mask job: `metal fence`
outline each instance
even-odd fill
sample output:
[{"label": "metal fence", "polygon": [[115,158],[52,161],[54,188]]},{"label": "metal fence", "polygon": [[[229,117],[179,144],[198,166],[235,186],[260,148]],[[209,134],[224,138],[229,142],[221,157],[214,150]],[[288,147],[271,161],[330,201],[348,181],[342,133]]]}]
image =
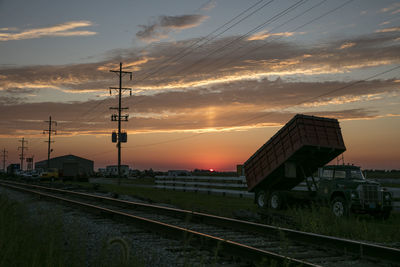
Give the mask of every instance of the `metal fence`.
[{"label": "metal fence", "polygon": [[254,193],[247,192],[247,187],[246,180],[244,176],[238,177],[223,177],[201,176],[156,176],[155,183],[156,183],[155,188],[159,188],[164,189],[180,191],[221,195],[226,196],[243,197],[254,198]]}]

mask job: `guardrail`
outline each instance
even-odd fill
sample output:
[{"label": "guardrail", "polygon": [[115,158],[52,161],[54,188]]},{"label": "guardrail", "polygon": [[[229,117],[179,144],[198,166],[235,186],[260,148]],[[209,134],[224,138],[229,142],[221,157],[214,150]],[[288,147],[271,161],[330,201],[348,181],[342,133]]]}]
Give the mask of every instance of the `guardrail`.
[{"label": "guardrail", "polygon": [[250,198],[254,197],[254,193],[247,192],[247,187],[246,180],[244,176],[238,177],[224,177],[202,176],[156,176],[155,181],[156,185],[153,187],[164,189],[189,192],[212,194],[227,196],[242,197],[246,197]]}]

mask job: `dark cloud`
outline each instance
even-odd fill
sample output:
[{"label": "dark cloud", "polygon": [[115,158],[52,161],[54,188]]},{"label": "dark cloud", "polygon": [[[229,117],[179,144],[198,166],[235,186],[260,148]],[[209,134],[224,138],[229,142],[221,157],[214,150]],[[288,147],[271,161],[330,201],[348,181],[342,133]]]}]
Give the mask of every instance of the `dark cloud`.
[{"label": "dark cloud", "polygon": [[147,25],[138,25],[143,29],[135,34],[141,40],[148,42],[156,41],[167,38],[169,33],[173,30],[180,30],[195,27],[201,24],[208,16],[193,14],[192,15],[170,16],[159,16],[156,21]]},{"label": "dark cloud", "polygon": [[[251,127],[255,125],[282,124],[294,114],[286,108],[293,107],[302,102],[341,87],[350,83],[331,82],[317,83],[288,83],[264,79],[263,81],[243,81],[220,90],[216,86],[209,88],[200,88],[195,90],[162,92],[151,96],[135,96],[123,98],[123,105],[128,106],[130,115],[129,122],[124,123],[124,128],[130,131],[158,131],[199,130],[209,128]],[[36,131],[40,133],[44,125],[32,122],[46,119],[51,111],[52,117],[60,122],[58,128],[62,134],[85,133],[107,133],[115,128],[115,123],[110,121],[111,112],[108,108],[116,105],[116,101],[113,97],[105,100],[74,103],[33,103],[29,104],[15,103],[11,105],[0,107],[0,122],[1,134],[16,134],[22,130]],[[353,86],[348,90],[337,91],[333,94],[318,100],[328,101],[334,98],[349,98],[378,93],[390,93],[396,90],[395,82],[391,80],[376,80]],[[377,111],[373,110],[343,107],[336,110],[328,111],[316,111],[311,114],[343,119],[364,118],[372,118],[378,115]],[[10,124],[9,117],[12,113],[14,123]]]},{"label": "dark cloud", "polygon": [[13,105],[21,103],[24,100],[18,97],[4,96],[0,96],[0,104],[5,106],[9,105]]},{"label": "dark cloud", "polygon": [[200,7],[200,10],[206,10],[204,11],[210,10],[214,8],[215,8],[216,4],[216,1],[215,0],[211,0],[207,2]]},{"label": "dark cloud", "polygon": [[4,90],[3,89],[3,93],[8,94],[16,95],[25,94],[32,94],[38,91],[38,90],[33,89],[21,88],[13,88],[11,87]]},{"label": "dark cloud", "polygon": [[[287,73],[300,74],[310,72],[332,74],[341,73],[373,66],[380,66],[400,63],[400,43],[393,41],[396,35],[389,34],[377,34],[336,41],[319,47],[303,46],[289,42],[268,40],[250,41],[243,40],[235,42],[236,37],[227,37],[210,42],[197,49],[183,54],[181,50],[199,40],[187,40],[175,43],[163,43],[151,46],[144,52],[134,49],[122,49],[110,51],[107,55],[108,59],[102,62],[59,66],[35,66],[15,68],[3,68],[0,72],[0,88],[5,89],[12,87],[29,88],[29,85],[39,84],[70,90],[105,90],[110,86],[115,86],[115,77],[111,75],[108,70],[117,68],[117,63],[122,61],[125,65],[129,62],[142,60],[148,58],[146,62],[133,66],[134,76],[133,82],[126,82],[126,86],[131,86],[135,89],[151,88],[155,87],[159,90],[174,89],[170,83],[183,85],[179,89],[187,89],[199,82],[231,76],[243,76],[260,73],[274,73],[278,75]],[[339,48],[345,43],[355,43],[351,47],[344,49]],[[227,47],[215,53],[210,53],[223,46]],[[234,82],[219,85],[225,87]]]},{"label": "dark cloud", "polygon": [[[237,37],[227,37],[210,42],[183,57],[179,61],[167,60],[197,40],[187,40],[175,43],[162,43],[150,46],[143,54],[136,49],[120,49],[109,53],[110,58],[102,62],[59,66],[31,66],[15,68],[1,68],[0,73],[0,120],[1,134],[16,134],[19,129],[40,131],[44,126],[22,121],[27,120],[44,120],[51,114],[56,120],[63,121],[60,125],[65,133],[82,132],[100,132],[112,130],[115,125],[110,120],[111,112],[108,108],[116,105],[115,98],[104,100],[69,103],[49,103],[23,103],[27,94],[37,93],[40,100],[40,86],[75,91],[89,90],[107,93],[108,86],[116,86],[119,78],[108,71],[116,68],[120,60],[133,71],[133,81],[124,80],[123,87],[131,87],[136,91],[145,90],[146,94],[123,98],[123,105],[130,107],[130,119],[126,126],[130,131],[159,130],[180,130],[245,126],[250,127],[255,124],[282,123],[293,114],[286,110],[301,103],[325,106],[324,110],[315,108],[315,115],[323,115],[341,118],[368,118],[377,116],[377,112],[374,108],[356,109],[345,105],[339,106],[340,102],[352,101],[356,102],[374,95],[386,96],[398,92],[399,84],[397,80],[372,80],[350,86],[352,82],[325,81],[316,79],[312,82],[296,79],[289,80],[284,78],[287,73],[301,74],[309,72],[334,74],[369,68],[371,66],[387,66],[400,63],[400,43],[393,41],[396,35],[381,33],[334,41],[319,47],[305,46],[281,40],[239,41],[210,56],[210,52],[233,42]],[[274,73],[283,79],[270,80],[265,76],[256,76],[261,73]],[[327,101],[333,101],[338,104],[333,111],[327,111]],[[343,43],[352,43],[347,48],[341,49]],[[11,117],[19,121],[9,124]],[[165,22],[166,25],[179,23]],[[323,98],[314,98],[322,94]]]},{"label": "dark cloud", "polygon": [[159,19],[159,26],[164,27],[162,28],[177,29],[183,29],[195,27],[202,23],[207,17],[208,16],[193,14],[195,15],[170,16],[161,16]]}]

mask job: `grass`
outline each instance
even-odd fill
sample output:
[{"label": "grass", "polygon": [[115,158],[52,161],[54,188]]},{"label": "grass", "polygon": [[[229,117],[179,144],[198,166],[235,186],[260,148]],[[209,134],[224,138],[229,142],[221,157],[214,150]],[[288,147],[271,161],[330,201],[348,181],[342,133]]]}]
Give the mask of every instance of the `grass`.
[{"label": "grass", "polygon": [[[295,228],[299,230],[304,231],[358,240],[362,240],[383,243],[388,243],[399,242],[400,238],[400,214],[396,213],[392,213],[389,219],[385,221],[375,219],[371,216],[367,215],[352,215],[348,218],[337,218],[332,215],[329,208],[325,207],[312,206],[310,207],[294,207],[280,212],[280,214],[291,218],[287,225],[284,220],[272,221],[271,223],[282,227]],[[129,195],[153,202],[170,204],[183,209],[209,213],[222,216],[233,217],[233,214],[239,210],[244,210],[257,212],[257,208],[252,199],[246,198],[225,197],[214,195],[158,189],[154,188],[126,187],[116,185],[102,184],[99,189],[120,194]],[[91,187],[90,183],[84,186]]]},{"label": "grass", "polygon": [[131,187],[124,187],[116,185],[102,184],[100,188],[114,193],[129,195],[143,199],[148,200],[152,202],[170,204],[183,209],[191,210],[201,212],[206,212],[222,216],[227,216],[232,217],[234,211],[241,209],[256,211],[256,208],[253,204],[253,200],[248,198],[224,197],[199,193],[194,193],[166,190],[153,188]]},{"label": "grass", "polygon": [[5,197],[0,195],[0,252],[0,266],[24,266],[27,264],[31,266],[65,266],[64,263],[67,259],[60,250],[62,242],[59,232],[61,226],[59,221],[50,219],[43,221],[43,225],[37,226],[33,225],[31,221],[25,216],[26,212],[22,205],[10,201]]},{"label": "grass", "polygon": [[368,215],[351,215],[347,218],[336,218],[327,207],[312,206],[308,208],[290,208],[283,213],[292,216],[297,225],[296,227],[298,230],[326,235],[346,238],[356,240],[360,240],[381,243],[395,243],[400,241],[400,229],[398,226],[400,223],[400,214],[393,212],[387,221],[376,219]]},{"label": "grass", "polygon": [[155,183],[155,179],[150,177],[147,177],[145,178],[129,179],[125,178],[121,179],[121,183],[127,184],[138,185],[154,185]]},{"label": "grass", "polygon": [[[128,258],[129,254],[129,250],[121,246],[120,252],[110,254],[110,249],[117,243],[127,243],[118,237],[113,240],[103,240],[102,250],[92,259],[87,259],[86,250],[86,242],[82,237],[87,236],[82,228],[75,224],[69,225],[63,225],[61,219],[61,211],[44,211],[38,210],[33,219],[30,216],[25,204],[14,202],[10,200],[4,195],[0,195],[0,266],[73,266],[85,266],[87,262],[93,262],[95,266],[143,266],[142,261],[132,256]],[[68,239],[63,235],[68,228]]]},{"label": "grass", "polygon": [[[386,243],[399,242],[400,238],[400,213],[393,213],[387,221],[377,220],[370,216],[366,215],[359,216],[353,215],[348,218],[335,218],[327,207],[312,206],[308,207],[290,208],[281,212],[282,216],[287,216],[291,218],[286,224],[284,219],[270,222],[281,227],[295,228],[299,230],[321,234],[382,243]],[[212,195],[207,194],[166,190],[153,188],[133,187],[127,187],[110,184],[101,184],[98,189],[119,194],[129,195],[152,202],[170,204],[183,209],[209,213],[222,216],[233,217],[235,212],[239,210],[245,210],[253,212],[257,212],[257,208],[252,199]],[[93,184],[87,183],[83,183],[69,182],[69,183],[88,188],[93,188]]]},{"label": "grass", "polygon": [[[183,209],[201,212],[206,212],[217,215],[223,216],[232,217],[234,212],[241,210],[247,210],[255,212],[257,208],[253,203],[253,199],[247,198],[241,198],[225,196],[209,195],[201,193],[186,192],[160,189],[148,187],[140,187],[126,186],[114,184],[96,184],[97,190],[115,193],[121,195],[127,195],[153,203],[160,203],[169,204],[177,207]],[[73,182],[69,181],[64,183],[65,184],[79,186],[83,188],[92,189],[94,188],[94,184],[83,182]]]},{"label": "grass", "polygon": [[[396,213],[392,213],[391,217],[385,221],[376,219],[368,215],[353,215],[348,218],[336,218],[327,207],[310,206],[310,207],[291,208],[280,212],[284,215],[291,217],[298,230],[358,240],[362,240],[383,243],[388,243],[399,242],[400,238],[400,214]],[[110,191],[134,196],[160,203],[164,203],[171,204],[180,208],[210,213],[222,216],[232,217],[235,211],[241,210],[258,211],[252,199],[244,198],[226,197],[220,196],[163,190],[151,188],[125,188],[114,185],[101,185],[101,188]],[[291,225],[285,225],[280,221],[275,225],[293,228]]]}]

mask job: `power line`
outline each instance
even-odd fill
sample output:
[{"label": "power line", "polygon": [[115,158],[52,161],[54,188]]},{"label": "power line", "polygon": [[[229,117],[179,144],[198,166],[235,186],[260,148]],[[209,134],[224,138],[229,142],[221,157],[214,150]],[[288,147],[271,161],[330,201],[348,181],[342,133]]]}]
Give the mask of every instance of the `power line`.
[{"label": "power line", "polygon": [[21,164],[20,162],[20,170],[23,170],[23,160],[25,159],[24,156],[24,150],[27,149],[29,149],[25,146],[26,145],[24,144],[29,142],[25,140],[24,139],[23,137],[22,140],[20,140],[18,141],[22,143],[20,147],[18,147],[18,150],[21,149],[20,160]]},{"label": "power line", "polygon": [[[240,60],[247,56],[255,52],[269,44],[271,42],[267,42],[263,44],[248,51],[247,51],[237,58],[227,61],[221,63],[223,64],[215,65],[214,64],[214,68],[221,68],[234,61]],[[300,17],[326,2],[329,0],[324,0],[312,6],[299,14],[292,18],[271,29],[269,32],[273,32],[283,26]],[[239,50],[251,44],[252,43],[247,43],[249,44],[243,45],[238,47],[232,51],[230,51],[230,53],[234,53]],[[284,37],[285,36],[280,36],[276,38],[273,40],[276,41]],[[297,30],[305,26],[305,23],[301,26],[296,28]],[[328,13],[324,14],[327,15]],[[296,30],[291,30],[294,31]]]},{"label": "power line", "polygon": [[[197,41],[189,46],[183,49],[176,54],[170,58],[160,63],[160,67],[145,77],[138,81],[142,81],[156,73],[168,67],[163,65],[173,60],[176,62],[182,58],[188,55],[195,49],[197,49],[203,46],[207,43],[221,35],[247,18],[251,16],[274,1],[275,0],[271,0],[265,3],[257,9],[239,20],[232,25],[228,27],[228,28],[209,39],[206,39],[214,34],[244,14],[258,5],[265,0],[262,0],[257,2],[231,19],[227,22],[217,28],[206,36],[201,38]],[[106,101],[106,99],[100,101],[91,108],[87,110],[86,114],[95,109]],[[205,40],[207,41],[201,44],[193,49],[187,53],[183,55],[183,53],[202,41]],[[137,102],[139,103],[145,101],[145,100]],[[92,117],[96,119],[96,116]],[[307,0],[301,0],[304,1],[309,1]],[[78,127],[81,129],[82,127]],[[181,57],[178,56],[182,55]],[[175,60],[173,59],[178,58]]]},{"label": "power line", "polygon": [[285,9],[276,15],[275,15],[252,29],[246,33],[232,40],[226,44],[212,51],[198,60],[188,66],[185,66],[177,72],[180,74],[187,73],[188,70],[204,61],[209,57],[217,53],[225,51],[225,47],[226,48],[234,43],[239,41],[249,36],[255,32],[263,28],[272,22],[276,20],[290,12],[298,7],[308,1],[309,0],[300,0],[296,2],[296,3]]},{"label": "power line", "polygon": [[[255,29],[259,29],[261,25],[263,27],[276,20],[297,8],[301,5],[307,2],[309,0],[301,0],[282,11],[268,20],[254,28],[250,31],[227,44],[222,47],[218,48],[192,64],[185,68],[183,71],[184,72],[201,62],[211,55],[218,52],[235,41],[245,37],[249,35],[250,33],[255,31]],[[232,25],[221,33],[204,43],[195,48],[199,48],[207,43],[211,40],[219,36],[227,30],[238,24],[238,22],[233,25]],[[156,71],[145,77],[138,81],[142,81],[163,69],[167,68],[169,66],[163,66],[163,67],[156,69]],[[238,15],[233,19],[223,25],[223,26],[235,19],[252,8],[260,2],[257,3],[244,11]],[[273,1],[269,1],[258,9],[257,11],[264,7]],[[189,52],[176,60],[175,62],[191,53]],[[245,17],[246,18],[255,13],[253,12]],[[145,98],[141,101],[137,102],[138,103],[145,101]],[[239,22],[240,22],[245,18],[243,18]],[[205,38],[201,38],[202,41]],[[190,50],[193,52],[194,49]],[[221,25],[218,29],[222,27]],[[206,35],[208,36],[212,34]]]},{"label": "power line", "polygon": [[51,148],[51,143],[53,143],[56,141],[52,141],[51,138],[52,133],[56,134],[57,132],[56,130],[52,129],[53,123],[56,127],[57,126],[57,122],[52,120],[51,116],[49,116],[49,121],[45,121],[47,124],[48,122],[48,130],[43,130],[43,134],[49,133],[48,134],[48,141],[43,141],[48,143],[48,149],[47,166],[48,170],[50,167],[50,153],[54,150],[52,149]]},{"label": "power line", "polygon": [[[300,26],[295,28],[295,30],[297,30],[318,20],[327,15],[332,13],[348,4],[355,0],[349,0],[333,9],[315,18]],[[286,14],[296,8],[302,4],[303,4],[303,1],[299,1],[294,5],[284,10],[277,15],[273,17],[267,21],[254,28],[249,32],[244,35],[248,35],[248,34],[256,29],[258,30],[260,26],[264,24],[264,27],[266,22],[271,22],[270,20],[279,18],[280,17]],[[297,18],[301,16],[320,5],[326,1],[327,0],[324,0],[308,9],[300,14],[280,25],[277,27],[280,27]],[[205,133],[199,133],[182,139],[180,138],[157,143],[157,144],[164,143],[175,142],[181,140],[186,139],[200,135]],[[147,146],[149,145],[140,145],[140,147]],[[257,50],[261,48],[263,46],[259,47],[255,49]],[[141,100],[143,101],[136,102],[139,103],[144,101],[146,100]],[[254,118],[250,119],[253,120]],[[154,144],[149,144],[152,145]]]},{"label": "power line", "polygon": [[[327,92],[314,97],[309,98],[305,100],[297,102],[297,103],[287,107],[288,108],[294,107],[319,98],[340,91],[355,85],[358,84],[362,83],[380,76],[393,71],[397,69],[400,69],[400,65],[370,76],[362,80],[356,81],[347,85],[336,88]],[[184,137],[153,143],[128,147],[127,148],[147,147],[157,145],[168,143],[176,142],[196,137],[208,133],[206,132],[201,132],[199,133]],[[247,122],[252,121],[256,119],[262,118],[270,116],[270,114],[260,114],[262,115],[255,116],[251,118],[234,123],[234,125],[240,125]]]},{"label": "power line", "polygon": [[[108,99],[102,99],[104,100],[99,100],[99,102],[94,104],[93,107],[89,107],[84,113],[79,115],[73,120],[69,123],[71,124],[77,120],[79,117],[82,121],[82,118],[100,106],[100,105],[105,103]],[[144,47],[143,47],[139,53],[139,54],[143,52],[148,48],[154,44],[149,44]],[[194,12],[196,12],[201,9],[202,6],[206,5],[209,1],[208,1],[204,4],[203,4],[198,8],[193,11]],[[93,120],[96,116],[96,114],[93,118],[89,119],[89,121]],[[77,127],[77,129],[81,129],[84,127]],[[262,0],[257,3],[264,1],[265,0]]]},{"label": "power line", "polygon": [[[330,10],[311,20],[295,28],[291,31],[296,31],[322,18],[332,13],[354,1],[355,0],[349,0]],[[261,24],[250,31],[227,44],[226,45],[215,50],[198,61],[191,65],[187,68],[185,68],[185,71],[212,54],[217,52],[217,50],[220,50],[233,43],[233,41],[238,40],[244,36],[248,36],[250,32],[254,32],[254,29],[259,28]],[[273,29],[276,29],[284,25],[305,14],[315,8],[327,1],[323,0],[310,8],[304,11],[298,15],[290,19],[276,27]],[[284,15],[301,5],[300,1],[294,5],[284,10],[277,15],[273,17],[271,19],[279,17]],[[251,50],[250,53],[253,53],[258,50],[266,46],[269,43],[266,43]],[[217,67],[221,67],[233,61],[233,60],[226,62]],[[229,52],[234,52],[239,49],[245,47],[243,46]],[[284,37],[282,35],[278,38],[274,40],[277,40]],[[243,55],[239,58],[242,58],[249,53]],[[262,23],[265,24],[266,22]]]},{"label": "power line", "polygon": [[[262,0],[257,2],[239,14],[210,33],[204,37],[201,38],[189,46],[179,51],[177,54],[161,63],[160,62],[160,67],[155,70],[141,79],[138,79],[137,82],[141,82],[157,73],[162,70],[166,69],[169,65],[165,66],[165,64],[171,61],[177,62],[181,59],[192,53],[196,49],[200,48],[209,42],[215,39],[241,22],[254,14],[274,1],[274,0],[269,1],[260,7],[256,10],[252,12],[230,26],[228,28],[209,39],[206,39],[209,37],[241,16],[265,0]],[[204,40],[207,41],[196,47],[192,49],[190,49],[196,45]],[[191,50],[187,53],[184,53],[188,50]]]}]

